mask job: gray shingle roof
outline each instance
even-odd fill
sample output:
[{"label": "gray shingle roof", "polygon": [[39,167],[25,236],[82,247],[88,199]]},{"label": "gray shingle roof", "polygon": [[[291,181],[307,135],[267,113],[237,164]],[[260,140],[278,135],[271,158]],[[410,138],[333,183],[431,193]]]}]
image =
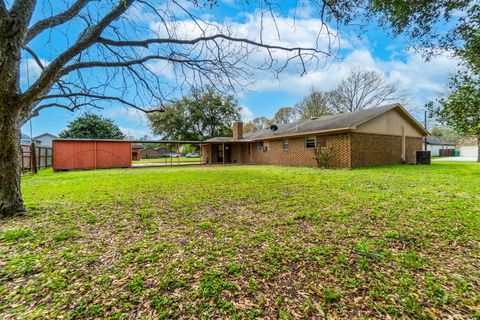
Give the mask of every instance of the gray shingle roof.
[{"label": "gray shingle roof", "polygon": [[[419,124],[402,108],[400,104],[391,104],[389,105],[367,109],[355,112],[351,112],[339,114],[323,116],[318,118],[294,123],[284,124],[278,124],[278,130],[274,132],[269,129],[264,129],[246,133],[244,134],[243,139],[236,141],[252,141],[273,138],[277,136],[286,136],[312,132],[333,131],[344,129],[347,130],[352,130],[356,126],[377,117],[386,112],[396,108],[403,111],[408,117],[410,117],[420,130],[424,130]],[[208,142],[229,142],[233,141],[232,137],[218,137],[205,141]]]},{"label": "gray shingle roof", "polygon": [[456,144],[449,142],[447,142],[440,139],[438,137],[430,136],[431,137],[427,137],[426,140],[427,144],[434,145],[448,145],[453,146]]},{"label": "gray shingle roof", "polygon": [[[205,140],[205,142],[219,142],[217,143],[229,142],[233,141],[233,137],[216,137],[209,139]],[[245,137],[239,141],[246,141],[244,142],[250,141],[252,141]]]}]

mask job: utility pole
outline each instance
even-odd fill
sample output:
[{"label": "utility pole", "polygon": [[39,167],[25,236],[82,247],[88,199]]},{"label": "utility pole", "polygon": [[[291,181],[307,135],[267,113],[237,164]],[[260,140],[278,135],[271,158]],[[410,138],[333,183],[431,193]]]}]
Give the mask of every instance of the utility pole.
[{"label": "utility pole", "polygon": [[[427,125],[427,110],[425,110],[424,113],[424,126],[425,130],[427,130],[428,132]],[[427,137],[425,137],[424,140],[424,151],[427,151]]]}]

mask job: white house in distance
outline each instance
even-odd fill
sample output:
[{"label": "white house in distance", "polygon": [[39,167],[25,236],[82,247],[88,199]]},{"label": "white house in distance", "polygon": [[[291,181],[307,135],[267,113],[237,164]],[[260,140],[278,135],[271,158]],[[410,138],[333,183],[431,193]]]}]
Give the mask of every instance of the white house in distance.
[{"label": "white house in distance", "polygon": [[58,136],[48,133],[44,133],[42,134],[37,136],[33,138],[36,143],[40,146],[45,147],[52,147],[52,140],[58,138]]},{"label": "white house in distance", "polygon": [[[440,150],[443,149],[455,149],[455,144],[447,142],[440,140],[438,137],[430,136],[426,138],[427,151],[431,151],[431,156],[440,156]],[[423,144],[423,150],[425,150],[425,141]]]},{"label": "white house in distance", "polygon": [[478,154],[478,145],[477,138],[473,137],[465,137],[458,142],[456,149],[460,151],[460,156],[465,157],[473,157],[477,158]]},{"label": "white house in distance", "polygon": [[[30,145],[32,142],[32,140],[30,136],[26,134],[22,133],[21,134],[21,145]],[[34,141],[36,145],[37,144],[40,142],[33,139],[33,143]]]}]

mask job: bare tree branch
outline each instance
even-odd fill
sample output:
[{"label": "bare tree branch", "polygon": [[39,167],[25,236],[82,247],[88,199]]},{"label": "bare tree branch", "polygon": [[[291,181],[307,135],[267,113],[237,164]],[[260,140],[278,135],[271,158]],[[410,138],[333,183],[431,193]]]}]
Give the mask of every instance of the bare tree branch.
[{"label": "bare tree branch", "polygon": [[368,108],[377,107],[388,102],[405,102],[405,97],[399,92],[398,83],[391,83],[379,73],[374,71],[369,71],[353,70],[347,78],[341,81],[337,88],[329,93],[329,105],[331,110],[338,113],[359,111]]},{"label": "bare tree branch", "polygon": [[74,44],[66,50],[47,66],[37,80],[21,97],[22,102],[25,103],[33,102],[36,98],[44,92],[49,90],[53,84],[58,78],[58,73],[64,65],[74,57],[89,47],[95,42],[106,27],[127,10],[134,0],[122,0],[116,7],[101,19],[98,23],[91,27],[86,29],[84,33],[79,37],[75,44]]},{"label": "bare tree branch", "polygon": [[59,74],[62,75],[66,74],[74,70],[89,68],[100,67],[104,67],[108,68],[111,67],[126,67],[141,64],[146,62],[150,60],[163,60],[173,62],[200,66],[203,63],[212,62],[208,60],[179,59],[175,58],[166,56],[151,55],[142,58],[133,60],[125,61],[111,62],[97,61],[81,62],[69,65],[60,70]]},{"label": "bare tree branch", "polygon": [[184,39],[161,38],[157,39],[151,39],[136,41],[117,41],[100,37],[98,42],[105,45],[118,46],[138,46],[148,48],[152,44],[184,44],[191,45],[202,42],[212,41],[216,39],[222,39],[234,42],[249,44],[258,47],[292,52],[295,51],[304,51],[322,54],[326,56],[330,56],[330,53],[314,48],[293,47],[289,47],[274,45],[269,45],[261,42],[257,42],[249,39],[232,37],[224,34],[217,34],[210,36],[206,36],[188,40]]},{"label": "bare tree branch", "polygon": [[56,99],[62,98],[79,97],[84,97],[98,99],[107,100],[111,100],[119,102],[125,105],[146,113],[159,112],[164,111],[160,109],[146,109],[138,106],[119,97],[94,94],[90,93],[82,92],[73,92],[75,93],[57,94],[53,94],[44,96],[39,100]]},{"label": "bare tree branch", "polygon": [[73,112],[84,106],[95,106],[90,103],[84,103],[76,105],[72,107],[68,105],[55,102],[51,102],[53,103],[48,103],[35,107],[34,109],[31,113],[31,117],[33,117],[38,116],[40,111],[47,108],[56,107],[64,109],[68,111]]},{"label": "bare tree branch", "polygon": [[32,40],[32,39],[43,31],[49,28],[53,28],[54,27],[62,24],[72,19],[77,16],[81,9],[85,7],[91,0],[77,0],[73,5],[63,12],[45,19],[41,20],[37,22],[29,29],[25,38],[25,43],[27,43]]},{"label": "bare tree branch", "polygon": [[40,68],[41,69],[43,70],[45,67],[41,61],[41,60],[38,56],[33,50],[26,46],[24,48],[25,52],[26,51],[30,54]]}]

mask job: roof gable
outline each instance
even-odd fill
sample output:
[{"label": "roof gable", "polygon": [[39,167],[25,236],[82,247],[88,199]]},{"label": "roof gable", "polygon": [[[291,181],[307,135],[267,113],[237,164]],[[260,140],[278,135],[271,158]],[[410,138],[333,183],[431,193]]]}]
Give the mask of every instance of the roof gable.
[{"label": "roof gable", "polygon": [[346,130],[353,130],[358,126],[378,117],[391,110],[396,110],[420,132],[424,135],[428,135],[428,133],[403,107],[399,104],[392,104],[375,108],[367,109],[356,112],[351,112],[339,114],[323,116],[318,118],[295,123],[283,124],[278,125],[278,129],[275,133],[269,129],[264,129],[251,132],[244,134],[244,139],[253,140],[269,139],[281,136],[286,136],[300,134],[320,132],[326,132]]},{"label": "roof gable", "polygon": [[57,138],[59,137],[53,134],[48,133],[44,133],[39,135],[33,138],[36,139],[46,136],[48,136],[53,138]]}]

